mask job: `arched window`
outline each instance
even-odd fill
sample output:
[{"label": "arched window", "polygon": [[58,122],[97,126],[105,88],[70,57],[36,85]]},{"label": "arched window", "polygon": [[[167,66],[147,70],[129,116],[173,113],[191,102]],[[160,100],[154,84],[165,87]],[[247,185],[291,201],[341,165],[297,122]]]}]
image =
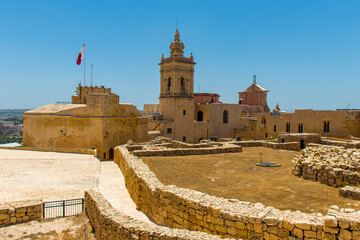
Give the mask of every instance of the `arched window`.
[{"label": "arched window", "polygon": [[185,90],[185,82],[184,78],[181,78],[180,80],[181,86],[181,90]]},{"label": "arched window", "polygon": [[198,111],[198,121],[203,121],[203,112],[202,111]]},{"label": "arched window", "polygon": [[223,113],[223,123],[227,124],[228,122],[228,112],[226,109]]},{"label": "arched window", "polygon": [[171,91],[171,77],[169,77],[168,80],[168,86],[167,90],[170,91]]}]

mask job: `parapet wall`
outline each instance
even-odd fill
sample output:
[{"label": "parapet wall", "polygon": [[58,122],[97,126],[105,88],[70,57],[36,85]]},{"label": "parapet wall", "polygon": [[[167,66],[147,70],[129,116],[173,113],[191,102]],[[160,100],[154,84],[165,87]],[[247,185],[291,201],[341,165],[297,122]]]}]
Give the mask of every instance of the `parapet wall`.
[{"label": "parapet wall", "polygon": [[253,140],[251,141],[247,141],[231,142],[231,144],[233,144],[244,147],[265,147],[275,149],[279,149],[296,151],[300,151],[300,144],[299,142],[295,142],[279,143],[267,141],[259,140]]},{"label": "parapet wall", "polygon": [[202,148],[177,148],[171,149],[149,150],[134,150],[133,155],[138,156],[175,156],[196,155],[216,154],[225,153],[229,153],[242,152],[242,148],[243,147],[232,144],[224,143],[223,145],[219,146],[214,146]]},{"label": "parapet wall", "polygon": [[94,157],[97,157],[97,152],[95,149],[77,148],[54,148],[36,147],[0,147],[0,149],[19,150],[39,151],[48,152],[53,152],[70,153],[89,154],[94,155]]},{"label": "parapet wall", "polygon": [[360,141],[343,140],[343,141],[332,140],[328,138],[322,138],[321,140],[321,144],[325,145],[336,146],[347,148],[353,148],[360,149]]},{"label": "parapet wall", "polygon": [[38,219],[42,218],[42,201],[40,200],[30,200],[28,201],[23,201],[7,203],[0,205],[0,227],[24,222],[31,220]]},{"label": "parapet wall", "polygon": [[307,148],[303,150],[302,154],[293,158],[292,163],[292,173],[296,176],[302,177],[308,180],[317,181],[321,183],[336,187],[342,187],[348,185],[356,185],[360,183],[360,151],[356,149],[346,149],[339,147],[325,146],[314,144],[310,144]]},{"label": "parapet wall", "polygon": [[326,217],[319,214],[307,214],[299,212],[281,211],[272,207],[266,207],[260,203],[252,203],[215,197],[197,191],[171,186],[166,186],[162,184],[144,162],[136,156],[131,155],[125,147],[115,147],[115,161],[123,173],[128,191],[138,209],[142,211],[158,224],[170,227],[206,232],[223,237],[251,239],[287,239],[291,237],[301,239],[360,239],[360,213],[350,210],[346,214],[343,210],[331,209]]},{"label": "parapet wall", "polygon": [[100,192],[90,190],[85,192],[85,209],[86,213],[89,218],[91,226],[93,227],[96,239],[109,240],[118,239],[122,239],[126,240],[131,239],[148,239],[171,240],[177,239],[196,240],[198,239],[203,240],[221,239],[219,236],[210,235],[202,232],[195,232],[182,229],[172,229],[165,227],[151,225],[137,220],[135,220],[113,208],[111,204],[102,196]]}]

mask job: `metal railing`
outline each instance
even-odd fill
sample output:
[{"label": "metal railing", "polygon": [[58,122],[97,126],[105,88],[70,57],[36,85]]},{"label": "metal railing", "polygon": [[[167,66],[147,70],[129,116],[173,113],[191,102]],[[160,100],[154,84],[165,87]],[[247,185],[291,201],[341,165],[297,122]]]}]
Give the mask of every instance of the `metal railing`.
[{"label": "metal railing", "polygon": [[82,213],[84,210],[84,197],[79,199],[63,200],[59,201],[43,202],[43,218],[51,218],[66,217]]}]

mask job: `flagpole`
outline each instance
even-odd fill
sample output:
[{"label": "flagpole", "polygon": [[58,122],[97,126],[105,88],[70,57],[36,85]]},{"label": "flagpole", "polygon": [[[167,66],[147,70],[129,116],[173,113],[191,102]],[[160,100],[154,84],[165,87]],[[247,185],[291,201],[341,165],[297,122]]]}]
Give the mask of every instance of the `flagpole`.
[{"label": "flagpole", "polygon": [[85,40],[84,42],[84,88],[85,86],[85,64],[86,66],[85,62],[86,64],[86,60],[85,47]]}]

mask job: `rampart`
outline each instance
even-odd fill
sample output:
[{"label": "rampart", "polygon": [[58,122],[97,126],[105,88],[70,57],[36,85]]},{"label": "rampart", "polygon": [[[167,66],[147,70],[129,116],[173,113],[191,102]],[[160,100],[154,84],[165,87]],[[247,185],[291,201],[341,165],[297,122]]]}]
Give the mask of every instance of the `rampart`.
[{"label": "rampart", "polygon": [[0,227],[24,222],[31,220],[42,218],[42,201],[40,200],[27,200],[29,201],[24,201],[5,203],[1,205],[0,206]]},{"label": "rampart", "polygon": [[302,154],[294,157],[292,161],[292,173],[296,176],[298,176],[308,180],[317,181],[324,184],[335,187],[342,187],[348,185],[356,185],[360,183],[360,151],[356,149],[347,149],[340,147],[325,146],[314,144],[309,144],[309,147],[303,150]]},{"label": "rampart", "polygon": [[128,190],[138,209],[142,211],[158,224],[170,227],[205,232],[223,237],[251,239],[288,239],[289,237],[301,239],[360,239],[360,214],[351,209],[346,210],[330,209],[328,215],[324,216],[320,214],[307,214],[299,212],[281,211],[273,207],[266,207],[260,203],[243,202],[236,199],[227,199],[211,196],[197,191],[171,186],[166,186],[162,184],[144,162],[136,156],[130,154],[125,147],[121,146],[115,149],[115,161],[122,171]]},{"label": "rampart", "polygon": [[92,190],[90,190],[85,192],[85,209],[86,213],[89,218],[91,226],[93,227],[96,239],[109,240],[118,239],[122,239],[126,240],[131,239],[148,239],[171,240],[177,239],[196,240],[205,240],[220,239],[220,237],[215,235],[211,235],[201,232],[190,231],[183,229],[172,229],[167,227],[155,226],[133,219],[114,208],[112,206],[100,193]]},{"label": "rampart", "polygon": [[72,153],[86,154],[90,154],[95,156],[93,157],[97,157],[97,152],[95,149],[77,148],[54,148],[36,147],[0,147],[0,149],[19,150],[37,151],[50,152]]}]

